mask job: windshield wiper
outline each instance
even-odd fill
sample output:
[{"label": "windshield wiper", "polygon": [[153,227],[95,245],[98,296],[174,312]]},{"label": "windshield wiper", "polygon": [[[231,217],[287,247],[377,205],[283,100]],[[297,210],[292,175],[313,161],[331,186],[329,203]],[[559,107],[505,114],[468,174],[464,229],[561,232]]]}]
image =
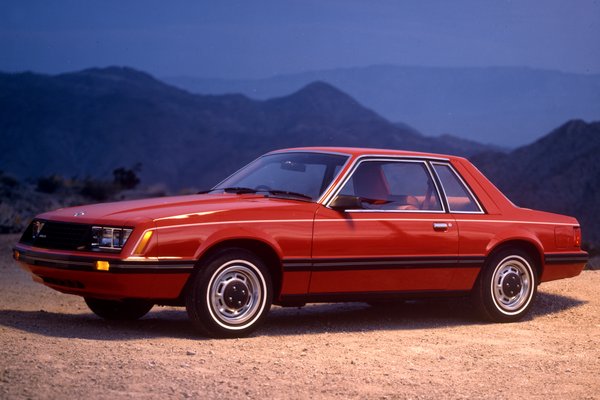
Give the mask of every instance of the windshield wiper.
[{"label": "windshield wiper", "polygon": [[242,194],[251,193],[257,193],[257,190],[255,189],[250,188],[246,187],[225,187],[227,188],[222,188],[212,189],[215,190],[223,190],[223,192],[228,193]]},{"label": "windshield wiper", "polygon": [[280,190],[266,189],[256,189],[245,187],[228,187],[224,188],[216,188],[206,192],[221,190],[226,193],[245,194],[252,194],[260,192],[265,192],[275,196],[288,196],[300,198],[312,201],[313,199],[312,197],[305,194],[300,193],[291,191]]},{"label": "windshield wiper", "polygon": [[270,194],[274,195],[278,195],[291,196],[298,197],[312,201],[313,199],[312,197],[305,194],[300,193],[291,191],[277,190],[268,190],[267,192]]}]

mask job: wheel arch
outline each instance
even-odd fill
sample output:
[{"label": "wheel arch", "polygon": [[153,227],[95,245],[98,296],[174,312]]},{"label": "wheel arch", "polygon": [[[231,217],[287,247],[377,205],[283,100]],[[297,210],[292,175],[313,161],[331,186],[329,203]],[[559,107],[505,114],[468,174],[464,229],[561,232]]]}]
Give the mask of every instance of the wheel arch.
[{"label": "wheel arch", "polygon": [[538,281],[539,282],[543,273],[544,265],[544,259],[543,255],[544,253],[542,245],[537,241],[530,238],[512,238],[501,241],[495,243],[487,249],[487,252],[485,258],[486,262],[492,257],[499,252],[509,248],[515,248],[525,252],[534,259]]},{"label": "wheel arch", "polygon": [[282,271],[282,264],[280,255],[272,245],[256,238],[229,238],[213,243],[200,254],[194,268],[195,270],[201,267],[205,261],[224,250],[230,248],[245,249],[255,254],[263,260],[268,269],[271,276],[274,298],[278,296],[280,292],[283,278]]},{"label": "wheel arch", "polygon": [[[520,320],[531,306],[536,294],[543,267],[542,261],[542,254],[534,242],[514,237],[498,243],[492,247],[486,256],[484,266],[480,270],[471,294],[475,307],[480,315],[486,320],[494,322],[514,322]],[[523,292],[521,285],[524,285],[523,281],[512,279],[512,289],[509,282],[508,291],[519,290],[519,293],[511,292],[508,298],[504,291],[504,284],[496,286],[496,272],[507,265],[513,268],[510,261],[505,262],[512,255],[519,259],[519,254],[531,259],[532,268],[536,270],[531,278],[533,282],[527,286],[527,292]],[[530,270],[527,266],[522,268]]]}]

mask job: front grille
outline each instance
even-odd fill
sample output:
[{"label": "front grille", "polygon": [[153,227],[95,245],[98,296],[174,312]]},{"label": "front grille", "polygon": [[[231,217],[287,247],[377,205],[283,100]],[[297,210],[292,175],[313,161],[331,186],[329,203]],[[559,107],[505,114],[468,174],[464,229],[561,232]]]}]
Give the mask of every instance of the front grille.
[{"label": "front grille", "polygon": [[21,239],[21,243],[32,245],[38,247],[50,249],[71,250],[85,250],[89,248],[91,241],[91,226],[89,225],[49,221],[42,221],[44,224],[38,236],[34,238],[32,233],[33,229],[33,223],[27,228]]}]

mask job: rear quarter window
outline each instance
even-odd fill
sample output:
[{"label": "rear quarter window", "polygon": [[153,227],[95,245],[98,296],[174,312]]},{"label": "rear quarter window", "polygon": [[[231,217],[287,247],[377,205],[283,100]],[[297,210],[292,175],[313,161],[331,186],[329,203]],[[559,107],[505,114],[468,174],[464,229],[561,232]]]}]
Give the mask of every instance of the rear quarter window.
[{"label": "rear quarter window", "polygon": [[478,203],[454,170],[449,165],[434,163],[433,166],[436,173],[440,181],[448,203],[449,209],[452,212],[479,213],[483,212]]}]

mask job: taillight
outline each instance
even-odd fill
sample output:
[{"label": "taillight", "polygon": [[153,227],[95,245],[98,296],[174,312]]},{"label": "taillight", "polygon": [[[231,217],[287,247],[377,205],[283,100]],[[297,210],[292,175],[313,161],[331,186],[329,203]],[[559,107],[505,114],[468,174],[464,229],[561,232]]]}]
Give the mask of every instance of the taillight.
[{"label": "taillight", "polygon": [[581,245],[581,228],[579,227],[574,227],[573,230],[573,240],[574,246],[579,248]]}]

